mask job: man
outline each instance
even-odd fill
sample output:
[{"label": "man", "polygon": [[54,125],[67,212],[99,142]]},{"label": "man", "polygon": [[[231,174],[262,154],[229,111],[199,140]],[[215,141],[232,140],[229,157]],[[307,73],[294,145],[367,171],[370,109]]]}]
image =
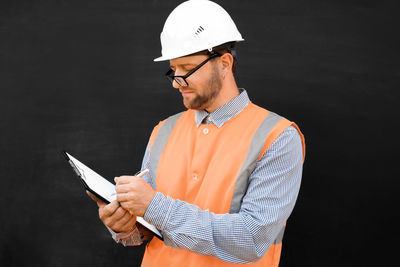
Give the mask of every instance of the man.
[{"label": "man", "polygon": [[183,103],[188,110],[170,117],[155,127],[151,136],[144,156],[142,169],[148,168],[150,172],[142,178],[134,176],[115,177],[117,200],[107,205],[93,196],[99,207],[99,217],[112,233],[115,240],[126,245],[137,245],[152,237],[147,230],[136,223],[136,216],[141,216],[161,231],[164,241],[153,238],[146,248],[142,266],[231,266],[240,263],[248,263],[253,266],[278,266],[286,221],[292,211],[299,191],[304,153],[304,139],[298,127],[288,120],[251,103],[245,90],[237,87],[234,76],[236,65],[235,43],[243,40],[229,14],[219,5],[207,0],[190,0],[179,5],[169,16],[161,33],[162,55],[154,61],[169,60],[171,69],[166,74],[173,86],[182,93]]}]

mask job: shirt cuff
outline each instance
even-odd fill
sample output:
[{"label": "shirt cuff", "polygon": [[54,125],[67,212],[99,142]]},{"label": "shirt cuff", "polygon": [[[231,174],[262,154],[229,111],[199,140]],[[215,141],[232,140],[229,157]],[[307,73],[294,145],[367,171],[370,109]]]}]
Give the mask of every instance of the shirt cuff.
[{"label": "shirt cuff", "polygon": [[142,240],[141,235],[137,227],[135,225],[132,230],[128,232],[118,233],[114,232],[112,229],[107,226],[106,226],[110,233],[111,233],[112,237],[115,241],[115,242],[120,243],[125,246],[137,246],[142,244],[143,243]]},{"label": "shirt cuff", "polygon": [[108,230],[111,234],[113,239],[117,242],[116,238],[116,234],[118,234],[112,230],[112,229],[105,225]]},{"label": "shirt cuff", "polygon": [[135,225],[132,230],[128,232],[122,233],[117,233],[116,236],[116,240],[119,244],[120,243],[125,246],[137,246],[142,244],[141,235],[137,227]]},{"label": "shirt cuff", "polygon": [[158,229],[164,231],[166,227],[172,208],[173,204],[173,199],[167,196],[165,196],[161,193],[157,191],[150,203],[146,210],[146,211],[143,217],[146,221],[152,224]]}]

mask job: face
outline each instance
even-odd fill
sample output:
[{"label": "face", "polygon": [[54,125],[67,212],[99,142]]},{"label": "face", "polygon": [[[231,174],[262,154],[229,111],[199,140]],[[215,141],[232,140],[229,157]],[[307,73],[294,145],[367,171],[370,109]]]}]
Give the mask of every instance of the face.
[{"label": "face", "polygon": [[[187,79],[189,86],[185,87],[181,87],[175,82],[173,82],[173,86],[179,90],[183,97],[183,102],[186,108],[191,109],[206,109],[212,105],[222,89],[222,83],[219,70],[215,59],[212,59],[204,65],[189,77]],[[196,56],[191,56],[170,60],[170,67],[175,71],[175,75],[184,75],[208,57],[202,55],[198,55]]]}]

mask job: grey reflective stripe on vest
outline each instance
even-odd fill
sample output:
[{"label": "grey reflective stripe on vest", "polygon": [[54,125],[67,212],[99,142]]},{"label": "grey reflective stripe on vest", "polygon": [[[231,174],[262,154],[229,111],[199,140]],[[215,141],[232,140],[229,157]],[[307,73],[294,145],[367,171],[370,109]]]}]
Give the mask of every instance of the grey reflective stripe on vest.
[{"label": "grey reflective stripe on vest", "polygon": [[247,190],[248,184],[248,179],[254,170],[256,166],[257,161],[263,148],[266,138],[277,122],[281,120],[282,117],[272,112],[270,112],[261,124],[254,135],[249,148],[246,159],[244,162],[236,180],[235,190],[234,191],[230,208],[230,213],[238,213],[244,196]]},{"label": "grey reflective stripe on vest", "polygon": [[283,226],[283,227],[278,234],[274,241],[274,244],[278,244],[282,243],[283,238],[285,230],[285,226]]},{"label": "grey reflective stripe on vest", "polygon": [[184,113],[182,112],[169,117],[164,123],[161,127],[155,140],[152,145],[151,150],[149,156],[149,167],[151,180],[150,184],[156,191],[156,178],[157,170],[160,158],[166,143],[175,125],[180,117]]}]

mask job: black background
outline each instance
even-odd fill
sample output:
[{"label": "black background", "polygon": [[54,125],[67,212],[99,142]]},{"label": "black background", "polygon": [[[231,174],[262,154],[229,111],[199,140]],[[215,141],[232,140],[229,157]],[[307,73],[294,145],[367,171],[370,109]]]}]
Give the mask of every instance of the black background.
[{"label": "black background", "polygon": [[[1,0],[0,5],[0,154],[1,199],[0,242],[0,266],[139,266],[144,247],[125,247],[115,244],[98,218],[96,206],[85,194],[70,168],[59,153],[65,149],[109,179],[124,174],[131,174],[139,170],[146,143],[153,127],[161,120],[184,109],[180,94],[168,84],[163,75],[168,68],[168,62],[154,63],[153,59],[160,55],[159,35],[166,18],[179,1],[135,0],[117,0],[65,1],[55,0],[19,1]],[[397,130],[400,75],[398,13],[393,1],[284,0],[258,1],[216,1],[230,13],[246,41],[238,45],[239,66],[237,72],[238,86],[246,88],[253,102],[297,122],[306,137],[307,153],[301,190],[296,207],[288,222],[280,266],[397,266],[398,219],[398,154],[399,144]]]}]

